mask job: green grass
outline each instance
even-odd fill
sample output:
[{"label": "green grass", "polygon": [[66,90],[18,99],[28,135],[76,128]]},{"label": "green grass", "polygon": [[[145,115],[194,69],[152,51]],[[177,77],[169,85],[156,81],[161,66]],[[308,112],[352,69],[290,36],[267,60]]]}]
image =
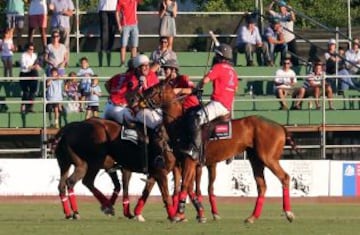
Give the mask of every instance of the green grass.
[{"label": "green grass", "polygon": [[39,235],[58,234],[84,234],[88,235],[95,234],[167,234],[177,235],[194,234],[222,234],[281,235],[302,235],[306,234],[317,235],[353,235],[360,231],[359,216],[359,208],[357,204],[343,203],[323,203],[319,204],[311,203],[294,203],[293,208],[296,218],[293,223],[289,223],[281,214],[281,203],[265,203],[262,217],[254,224],[244,224],[243,220],[251,213],[254,200],[249,198],[249,203],[220,203],[219,208],[222,218],[219,222],[210,220],[209,209],[206,203],[206,209],[208,220],[207,224],[198,224],[194,218],[195,213],[191,206],[187,204],[187,214],[189,221],[185,223],[175,224],[166,220],[165,211],[160,203],[150,203],[146,206],[143,214],[147,220],[144,224],[119,217],[119,203],[117,207],[117,217],[106,217],[99,210],[99,205],[94,202],[79,202],[82,218],[78,221],[70,221],[64,220],[60,204],[54,201],[45,203],[36,202],[20,203],[12,203],[0,202],[0,234],[35,234]]}]

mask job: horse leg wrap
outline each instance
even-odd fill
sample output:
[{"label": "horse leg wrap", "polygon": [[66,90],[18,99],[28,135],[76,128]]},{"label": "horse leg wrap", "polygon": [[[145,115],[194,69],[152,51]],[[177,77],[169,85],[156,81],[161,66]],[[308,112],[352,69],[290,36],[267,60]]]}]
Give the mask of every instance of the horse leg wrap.
[{"label": "horse leg wrap", "polygon": [[181,214],[185,213],[185,202],[186,204],[187,193],[185,192],[181,192],[179,196],[179,203],[178,207],[177,212]]},{"label": "horse leg wrap", "polygon": [[112,195],[110,199],[110,204],[113,205],[115,204],[116,200],[118,197],[119,191],[113,191]]},{"label": "horse leg wrap", "polygon": [[173,207],[175,211],[178,207],[179,201],[179,194],[175,194],[175,196],[174,194],[172,198],[173,202]]},{"label": "horse leg wrap", "polygon": [[199,197],[194,197],[192,200],[192,202],[197,211],[199,219],[200,217],[201,219],[204,215],[204,208],[202,204],[198,198]]},{"label": "horse leg wrap", "polygon": [[144,207],[145,203],[144,199],[140,198],[139,199],[136,206],[134,210],[135,216],[140,215],[141,215],[142,212]]},{"label": "horse leg wrap", "polygon": [[291,211],[290,200],[289,188],[283,188],[283,209],[286,213],[286,211]]},{"label": "horse leg wrap", "polygon": [[71,208],[74,212],[78,212],[78,207],[75,192],[74,194],[74,190],[73,188],[68,190],[68,195],[70,203]]},{"label": "horse leg wrap", "polygon": [[264,198],[265,199],[263,196],[259,196],[256,201],[256,204],[252,215],[256,218],[260,217],[262,210],[264,202]]},{"label": "horse leg wrap", "polygon": [[213,194],[209,196],[209,199],[211,207],[212,214],[218,214],[218,210],[216,202],[216,196]]},{"label": "horse leg wrap", "polygon": [[171,219],[175,216],[175,210],[173,206],[171,205],[166,205],[167,215],[168,213],[168,218]]},{"label": "horse leg wrap", "polygon": [[67,218],[71,217],[71,210],[69,204],[68,197],[67,199],[66,195],[60,195],[60,199],[62,204],[63,210],[66,217]]},{"label": "horse leg wrap", "polygon": [[123,200],[122,205],[123,203],[123,214],[124,216],[129,218],[130,216],[131,218],[130,207],[130,202],[128,197],[124,197]]}]

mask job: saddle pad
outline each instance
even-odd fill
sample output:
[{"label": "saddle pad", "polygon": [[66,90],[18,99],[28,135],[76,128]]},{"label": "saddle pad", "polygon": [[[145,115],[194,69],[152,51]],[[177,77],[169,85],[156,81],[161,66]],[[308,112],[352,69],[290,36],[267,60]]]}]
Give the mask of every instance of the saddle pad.
[{"label": "saddle pad", "polygon": [[231,121],[226,121],[228,122],[221,122],[216,124],[212,133],[211,132],[210,140],[227,139],[233,138],[232,137],[232,126]]},{"label": "saddle pad", "polygon": [[123,126],[121,132],[121,139],[123,140],[127,140],[132,142],[136,144],[138,144],[138,135],[135,129],[133,129],[127,128]]}]

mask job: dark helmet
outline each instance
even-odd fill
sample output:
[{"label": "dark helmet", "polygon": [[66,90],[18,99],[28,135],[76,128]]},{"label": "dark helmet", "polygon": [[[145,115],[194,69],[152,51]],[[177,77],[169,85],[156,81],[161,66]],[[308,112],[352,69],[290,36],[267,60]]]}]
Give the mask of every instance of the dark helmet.
[{"label": "dark helmet", "polygon": [[233,54],[231,46],[227,45],[229,44],[222,43],[217,47],[216,47],[214,51],[216,55],[223,58],[227,60],[232,60],[233,58]]},{"label": "dark helmet", "polygon": [[179,68],[179,66],[176,60],[172,59],[168,60],[161,66],[164,68],[170,68],[168,67],[172,68],[175,68],[177,71]]}]

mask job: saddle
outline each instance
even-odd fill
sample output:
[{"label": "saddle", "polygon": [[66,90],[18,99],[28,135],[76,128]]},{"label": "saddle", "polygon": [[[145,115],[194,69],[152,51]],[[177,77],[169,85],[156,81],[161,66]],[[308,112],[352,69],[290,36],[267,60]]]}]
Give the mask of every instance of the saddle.
[{"label": "saddle", "polygon": [[228,139],[232,138],[231,116],[232,115],[228,114],[217,118],[209,123],[204,125],[202,129],[203,141],[211,140]]}]

